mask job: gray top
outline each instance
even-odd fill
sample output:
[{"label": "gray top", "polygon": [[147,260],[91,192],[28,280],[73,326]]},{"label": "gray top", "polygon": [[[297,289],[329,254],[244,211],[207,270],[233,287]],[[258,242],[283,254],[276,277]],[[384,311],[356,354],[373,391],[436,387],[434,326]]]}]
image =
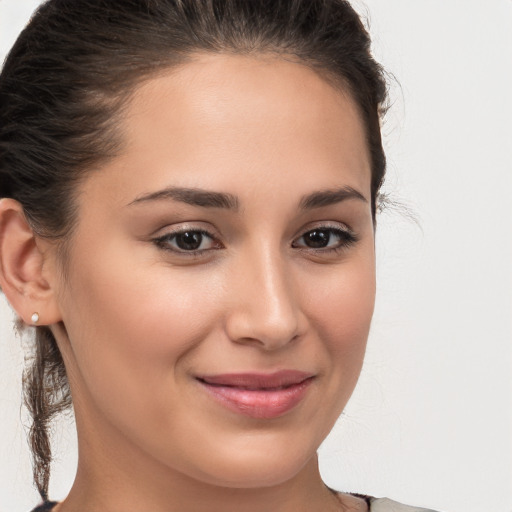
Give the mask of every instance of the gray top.
[{"label": "gray top", "polygon": [[434,510],[409,506],[398,503],[387,498],[370,498],[370,512],[436,512]]}]

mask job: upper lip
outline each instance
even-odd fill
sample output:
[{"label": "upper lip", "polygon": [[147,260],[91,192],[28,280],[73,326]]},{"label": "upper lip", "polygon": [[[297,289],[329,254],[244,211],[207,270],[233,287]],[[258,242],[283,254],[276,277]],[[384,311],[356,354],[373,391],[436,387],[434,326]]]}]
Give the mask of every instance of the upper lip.
[{"label": "upper lip", "polygon": [[249,389],[272,389],[292,386],[303,382],[308,379],[313,377],[314,373],[296,370],[282,370],[276,372],[267,374],[263,373],[235,373],[211,375],[197,376],[198,380],[211,385],[237,387]]}]

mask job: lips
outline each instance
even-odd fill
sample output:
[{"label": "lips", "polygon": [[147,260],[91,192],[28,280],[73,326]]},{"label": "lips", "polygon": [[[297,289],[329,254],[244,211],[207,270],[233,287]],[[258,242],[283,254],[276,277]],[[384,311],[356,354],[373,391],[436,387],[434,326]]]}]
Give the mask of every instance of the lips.
[{"label": "lips", "polygon": [[254,418],[269,419],[281,416],[297,406],[305,397],[309,387],[314,379],[314,374],[293,370],[284,370],[270,374],[240,373],[197,377],[198,381],[206,392],[215,400],[232,411]]}]

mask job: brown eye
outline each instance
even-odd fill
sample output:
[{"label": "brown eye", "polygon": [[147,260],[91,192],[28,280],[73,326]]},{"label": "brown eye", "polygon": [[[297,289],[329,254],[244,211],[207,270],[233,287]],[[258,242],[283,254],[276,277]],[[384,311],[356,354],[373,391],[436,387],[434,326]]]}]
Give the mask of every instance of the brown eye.
[{"label": "brown eye", "polygon": [[203,230],[197,230],[190,229],[181,231],[168,233],[154,240],[155,244],[164,249],[180,253],[198,253],[209,250],[222,248],[220,242],[216,241],[211,234]]},{"label": "brown eye", "polygon": [[201,246],[204,236],[202,233],[195,231],[188,231],[175,235],[175,242],[177,247],[185,251],[191,251],[198,250]]},{"label": "brown eye", "polygon": [[334,250],[343,248],[349,246],[357,241],[357,237],[349,231],[343,230],[339,228],[324,227],[311,230],[305,233],[292,244],[293,247],[302,248],[322,250]]},{"label": "brown eye", "polygon": [[305,245],[311,248],[322,248],[327,247],[330,241],[331,237],[331,232],[327,230],[313,230],[303,235],[303,238]]}]

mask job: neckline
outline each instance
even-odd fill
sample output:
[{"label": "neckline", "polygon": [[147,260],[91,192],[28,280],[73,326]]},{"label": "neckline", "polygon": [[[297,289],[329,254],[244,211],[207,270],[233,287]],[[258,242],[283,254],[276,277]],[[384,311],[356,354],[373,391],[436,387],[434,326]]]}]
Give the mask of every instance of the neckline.
[{"label": "neckline", "polygon": [[[329,488],[330,491],[334,494],[338,496],[345,494],[364,500],[367,506],[368,512],[371,512],[371,505],[373,498],[367,495],[356,493],[342,493]],[[46,501],[35,508],[32,512],[51,512],[59,503],[55,501]]]}]

